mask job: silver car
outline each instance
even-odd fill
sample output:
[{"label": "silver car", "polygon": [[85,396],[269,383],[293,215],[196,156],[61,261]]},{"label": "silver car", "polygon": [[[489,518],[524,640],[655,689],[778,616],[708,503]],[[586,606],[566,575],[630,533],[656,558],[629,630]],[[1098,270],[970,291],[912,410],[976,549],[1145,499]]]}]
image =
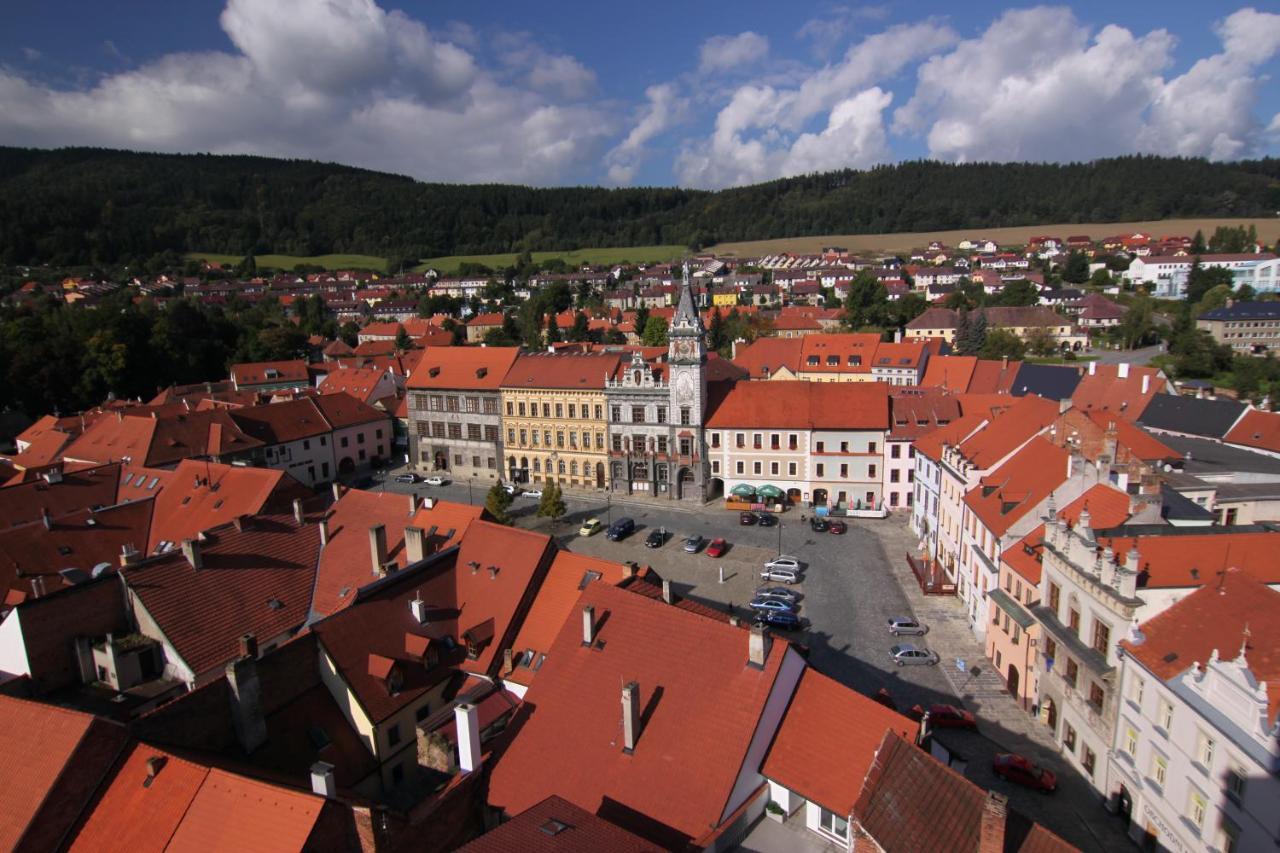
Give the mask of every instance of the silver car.
[{"label": "silver car", "polygon": [[798,601],[799,597],[795,591],[781,587],[775,587],[763,586],[756,589],[754,596],[757,598],[776,598],[794,604]]},{"label": "silver car", "polygon": [[784,569],[796,572],[800,571],[801,565],[798,559],[793,556],[787,555],[782,555],[765,563],[765,569]]},{"label": "silver car", "polygon": [[704,542],[703,538],[697,534],[693,534],[686,537],[683,544],[684,551],[690,553],[696,553],[702,546]]},{"label": "silver car", "polygon": [[934,665],[938,663],[939,657],[936,652],[909,644],[893,645],[890,650],[892,659],[898,666],[911,665]]},{"label": "silver car", "polygon": [[761,573],[762,580],[787,584],[794,584],[799,582],[800,578],[799,572],[788,568],[772,568],[767,566]]},{"label": "silver car", "polygon": [[895,636],[906,635],[923,635],[928,632],[928,627],[909,617],[895,617],[887,620],[888,629],[889,633]]}]

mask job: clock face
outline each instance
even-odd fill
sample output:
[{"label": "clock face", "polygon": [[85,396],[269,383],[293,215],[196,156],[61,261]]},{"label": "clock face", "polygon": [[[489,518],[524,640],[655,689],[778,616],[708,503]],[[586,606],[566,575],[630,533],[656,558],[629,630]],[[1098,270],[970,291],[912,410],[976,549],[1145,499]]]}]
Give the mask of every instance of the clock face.
[{"label": "clock face", "polygon": [[675,353],[678,358],[688,359],[694,355],[695,349],[693,342],[688,340],[678,340],[675,345]]}]

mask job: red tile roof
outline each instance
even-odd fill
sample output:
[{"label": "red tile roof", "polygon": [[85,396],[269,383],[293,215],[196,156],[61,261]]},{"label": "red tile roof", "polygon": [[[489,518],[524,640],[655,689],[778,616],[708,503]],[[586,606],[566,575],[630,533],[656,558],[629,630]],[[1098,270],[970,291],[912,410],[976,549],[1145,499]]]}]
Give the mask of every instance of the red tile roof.
[{"label": "red tile roof", "polygon": [[[572,615],[581,591],[590,583],[597,581],[616,585],[629,576],[629,567],[621,563],[560,550],[556,555],[513,644],[517,665],[508,678],[516,683],[528,685],[537,673],[530,667],[540,655],[545,655],[568,618]],[[525,652],[532,652],[527,661],[521,657]]]},{"label": "red tile roof", "polygon": [[907,738],[913,738],[918,725],[906,717],[810,668],[806,668],[760,771],[768,778],[837,814],[851,815],[868,769],[887,731],[893,731]]},{"label": "red tile roof", "polygon": [[[807,335],[800,338],[800,352],[798,367],[800,371],[818,373],[870,373],[881,343],[879,334],[871,333],[835,333]],[[836,365],[827,364],[833,355],[836,359]],[[856,360],[858,364],[850,364],[851,357]],[[810,363],[814,357],[818,363]]]},{"label": "red tile roof", "polygon": [[[1072,525],[1077,522],[1080,512],[1087,507],[1091,517],[1091,527],[1098,529],[1110,528],[1124,523],[1130,516],[1128,495],[1109,485],[1100,483],[1091,487],[1065,507],[1057,510],[1057,516]],[[1014,546],[1003,550],[1000,558],[1025,579],[1034,584],[1039,584],[1041,577],[1041,565],[1044,527],[1041,523]]]},{"label": "red tile roof", "polygon": [[123,465],[119,481],[115,502],[124,502],[143,499],[157,496],[172,480],[175,475],[174,470],[148,467],[140,464]]},{"label": "red tile roof", "polygon": [[1120,447],[1126,448],[1133,457],[1146,462],[1154,462],[1170,459],[1180,458],[1181,454],[1166,445],[1144,429],[1128,419],[1118,417],[1108,412],[1093,410],[1088,413],[1091,420],[1104,430],[1114,424],[1117,443]]},{"label": "red tile roof", "polygon": [[20,468],[33,468],[47,465],[61,458],[61,452],[73,439],[73,435],[54,428],[43,429],[30,428],[18,439],[25,442],[25,449],[9,457],[13,464]]},{"label": "red tile roof", "polygon": [[939,388],[904,388],[893,390],[891,398],[891,428],[890,437],[895,440],[915,440],[938,428],[957,420],[961,417],[958,399]]},{"label": "red tile roof", "polygon": [[114,417],[100,418],[88,427],[82,435],[66,447],[62,452],[65,459],[96,463],[115,462],[128,459],[139,464],[146,464],[158,422],[152,418],[125,417],[121,411]]},{"label": "red tile roof", "polygon": [[520,355],[513,363],[500,386],[505,389],[568,389],[599,390],[604,388],[605,380],[614,378],[624,363],[624,354],[618,353],[562,354],[534,353]]},{"label": "red tile roof", "polygon": [[[288,382],[299,383],[305,382],[309,384],[310,380],[307,363],[302,359],[291,360],[233,364],[231,368],[231,377],[238,389],[246,386],[279,384]],[[276,375],[268,376],[268,371],[274,371]]]},{"label": "red tile roof", "polygon": [[882,383],[851,383],[781,382],[740,382],[734,386],[707,419],[707,427],[721,429],[729,428],[832,429],[858,429],[883,430],[889,427],[889,385]]},{"label": "red tile roof", "polygon": [[205,780],[174,833],[168,848],[176,850],[234,850],[249,853],[270,853],[305,849],[319,818],[325,800],[315,795],[264,783],[216,769],[210,769]]},{"label": "red tile roof", "polygon": [[1035,396],[1019,397],[1014,404],[991,420],[987,426],[961,443],[959,448],[962,455],[979,469],[989,469],[1030,440],[1035,435],[1052,423],[1058,414],[1058,403]]},{"label": "red tile roof", "polygon": [[172,473],[167,486],[156,495],[154,518],[144,553],[151,554],[162,540],[178,544],[202,531],[230,522],[237,516],[290,512],[292,498],[310,498],[313,493],[284,472],[278,470],[227,465],[185,459]]},{"label": "red tile roof", "polygon": [[[1157,368],[1127,365],[1128,375],[1124,378],[1119,377],[1119,365],[1094,363],[1084,373],[1072,396],[1072,403],[1077,409],[1106,411],[1128,419],[1137,419],[1154,396],[1165,391],[1166,381]],[[1142,391],[1144,376],[1147,382],[1147,392]]]},{"label": "red tile roof", "polygon": [[109,506],[115,503],[121,468],[119,463],[69,470],[74,466],[66,466],[59,475],[54,473],[55,483],[40,477],[0,488],[0,523],[14,525],[41,520],[43,510],[55,517],[96,506]]},{"label": "red tile roof", "polygon": [[1198,663],[1201,669],[1214,653],[1222,660],[1236,660],[1243,651],[1249,670],[1257,681],[1266,683],[1268,699],[1268,726],[1274,723],[1280,706],[1280,594],[1258,579],[1242,571],[1228,571],[1220,581],[1205,586],[1185,597],[1140,626],[1143,639],[1139,642],[1130,639],[1122,640],[1122,646],[1145,667],[1162,680],[1170,681]]},{"label": "red tile roof", "polygon": [[314,402],[332,429],[336,430],[368,423],[387,422],[389,427],[389,417],[387,412],[376,408],[344,392],[321,394],[314,398]]},{"label": "red tile roof", "polygon": [[[733,804],[729,801],[789,644],[775,638],[762,670],[748,666],[748,631],[605,584],[590,584],[578,604],[594,606],[598,628],[594,646],[583,647],[581,618],[567,618],[509,731],[515,733],[490,769],[489,804],[515,815],[554,793],[593,813],[634,817],[619,824],[652,838],[661,831],[665,845],[700,837],[717,826]],[[633,755],[622,752],[619,706],[622,684],[633,680],[639,683],[643,725]]]},{"label": "red tile roof", "polygon": [[[976,852],[981,849],[983,817],[988,796],[984,790],[895,733],[885,734],[853,812],[855,820],[885,853],[913,853],[927,850]],[[1007,813],[1002,844],[996,848],[1012,853],[1022,851],[1067,852],[1075,849],[1051,833],[1010,809]]]},{"label": "red tile roof", "polygon": [[1280,453],[1280,414],[1255,410],[1249,410],[1227,433],[1224,440],[1229,443]]},{"label": "red tile roof", "polygon": [[312,522],[299,527],[291,515],[252,517],[239,532],[230,523],[206,532],[207,539],[200,544],[204,567],[193,569],[180,548],[125,570],[125,581],[183,660],[197,676],[216,670],[238,656],[238,640],[243,634],[253,633],[263,645],[301,626],[307,618],[320,547],[318,526]]},{"label": "red tile roof", "polygon": [[368,529],[377,524],[385,525],[388,558],[403,569],[408,563],[404,542],[404,529],[413,525],[424,530],[426,554],[432,554],[459,543],[471,522],[481,517],[484,508],[438,500],[432,508],[421,506],[410,516],[407,495],[348,490],[331,508],[327,517],[329,540],[321,552],[314,596],[311,606],[315,614],[328,615],[349,606],[355,601],[358,590],[374,581]]},{"label": "red tile roof", "polygon": [[550,796],[459,849],[459,853],[599,853],[604,850],[613,853],[650,853],[659,849],[652,843],[596,815],[586,811],[557,796]]},{"label": "red tile roof", "polygon": [[794,373],[799,372],[802,360],[800,353],[805,338],[787,338],[763,337],[748,345],[737,347],[733,363],[746,370],[752,379],[766,378],[776,373],[784,367]]},{"label": "red tile roof", "polygon": [[943,445],[955,445],[965,440],[989,421],[989,415],[985,414],[967,414],[926,434],[916,441],[914,445],[917,454],[921,454],[936,462],[941,460]]},{"label": "red tile roof", "polygon": [[967,391],[978,361],[975,356],[940,356],[934,355],[927,363],[921,385],[927,387],[941,387],[960,393]]},{"label": "red tile roof", "polygon": [[1005,463],[980,478],[978,485],[965,494],[964,502],[979,521],[995,537],[1003,536],[1008,530],[1048,497],[1050,493],[1067,479],[1069,453],[1041,437],[1035,437]]},{"label": "red tile roof", "polygon": [[409,378],[407,387],[411,389],[446,389],[495,390],[499,388],[519,354],[519,349],[515,347],[452,347],[427,350]]},{"label": "red tile roof", "polygon": [[237,409],[231,413],[234,420],[245,433],[264,444],[277,444],[314,437],[331,432],[331,427],[312,396],[287,401]]},{"label": "red tile roof", "polygon": [[1280,562],[1276,562],[1275,555],[1280,547],[1280,532],[1246,532],[1207,534],[1099,537],[1098,545],[1112,547],[1118,563],[1125,564],[1130,550],[1136,542],[1140,559],[1139,588],[1189,588],[1217,582],[1220,571],[1235,567],[1265,583],[1280,583]]},{"label": "red tile roof", "polygon": [[1012,388],[1022,362],[984,359],[978,359],[967,389],[967,393],[984,394],[1008,394]]},{"label": "red tile roof", "polygon": [[370,368],[339,368],[329,372],[317,388],[322,393],[344,392],[365,403],[370,403],[387,393],[388,383],[382,381],[387,375],[387,371]]}]

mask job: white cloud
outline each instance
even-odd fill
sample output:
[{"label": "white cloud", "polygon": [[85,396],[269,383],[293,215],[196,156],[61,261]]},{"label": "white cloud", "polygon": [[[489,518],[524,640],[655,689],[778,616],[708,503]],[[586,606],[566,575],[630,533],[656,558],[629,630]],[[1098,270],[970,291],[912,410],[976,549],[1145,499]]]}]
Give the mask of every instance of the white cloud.
[{"label": "white cloud", "polygon": [[626,184],[632,181],[644,157],[646,144],[683,118],[688,106],[688,100],[679,96],[675,84],[666,83],[649,87],[646,91],[647,104],[640,110],[636,123],[626,137],[606,155],[605,161],[609,181],[619,184]]},{"label": "white cloud", "polygon": [[521,81],[533,90],[554,97],[572,100],[585,98],[593,93],[596,87],[596,77],[595,73],[570,56],[552,53],[543,48],[531,33],[506,33],[498,37],[494,43],[500,60],[512,74],[513,78]]},{"label": "white cloud", "polygon": [[832,170],[849,167],[865,167],[890,159],[882,113],[892,101],[892,94],[873,86],[839,103],[831,110],[826,128],[819,133],[803,133],[792,145],[783,162],[781,172],[790,175]]},{"label": "white cloud", "polygon": [[925,134],[931,156],[951,160],[1081,160],[1136,151],[1222,158],[1245,156],[1256,149],[1261,131],[1253,115],[1260,83],[1255,70],[1280,51],[1280,17],[1247,9],[1235,13],[1218,26],[1224,52],[1201,60],[1185,74],[1166,81],[1164,73],[1171,62],[1175,39],[1161,28],[1139,37],[1122,27],[1109,25],[1094,33],[1078,22],[1068,8],[1038,7],[1006,12],[979,36],[962,42],[950,53],[934,56],[920,66],[914,96],[894,114],[894,132]]},{"label": "white cloud", "polygon": [[520,83],[505,82],[495,70],[482,68],[468,51],[443,39],[399,11],[385,11],[370,0],[229,0],[220,21],[236,49],[230,52],[176,53],[73,89],[54,88],[0,67],[0,139],[9,144],[43,146],[85,144],[152,150],[231,152],[332,160],[439,180],[556,183],[571,174],[585,179],[584,164],[591,163],[616,125],[598,106],[579,100],[594,84],[594,75],[571,59],[540,52],[524,70]]},{"label": "white cloud", "polygon": [[821,16],[808,19],[796,32],[796,38],[810,41],[824,58],[839,43],[862,21],[881,21],[887,18],[891,11],[889,5],[864,5],[852,6],[844,4],[835,4],[828,7]]},{"label": "white cloud", "polygon": [[699,70],[703,73],[719,73],[735,71],[745,68],[749,70],[763,64],[769,49],[769,43],[766,37],[747,30],[737,35],[720,35],[708,39],[701,45]]}]

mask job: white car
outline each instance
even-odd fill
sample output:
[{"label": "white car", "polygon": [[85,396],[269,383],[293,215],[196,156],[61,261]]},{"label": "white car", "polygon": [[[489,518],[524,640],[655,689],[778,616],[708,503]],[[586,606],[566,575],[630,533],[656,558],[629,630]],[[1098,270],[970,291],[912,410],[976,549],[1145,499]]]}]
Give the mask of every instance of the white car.
[{"label": "white car", "polygon": [[514,496],[520,492],[514,484],[508,483],[501,483],[501,488],[510,496]]},{"label": "white car", "polygon": [[540,499],[543,494],[541,489],[529,489],[520,493],[521,497]]},{"label": "white car", "polygon": [[783,569],[795,572],[799,572],[801,568],[801,562],[796,558],[789,555],[782,555],[765,563],[765,569]]},{"label": "white car", "polygon": [[432,476],[427,478],[423,481],[425,485],[432,486],[442,486],[446,485],[450,482],[447,478],[440,476]]}]

